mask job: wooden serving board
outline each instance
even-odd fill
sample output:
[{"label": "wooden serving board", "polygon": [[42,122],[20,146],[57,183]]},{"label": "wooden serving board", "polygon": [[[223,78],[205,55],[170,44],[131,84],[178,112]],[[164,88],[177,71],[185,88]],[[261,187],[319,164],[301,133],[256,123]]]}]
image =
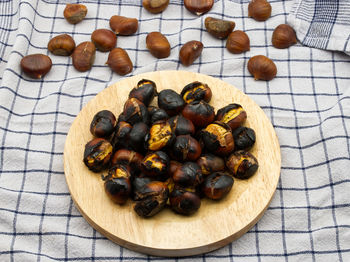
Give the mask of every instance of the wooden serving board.
[{"label": "wooden serving board", "polygon": [[[66,179],[73,201],[83,216],[91,226],[111,240],[120,245],[135,251],[158,256],[185,256],[205,253],[220,248],[238,238],[250,229],[260,219],[267,208],[275,191],[280,176],[281,158],[279,143],[274,128],[261,108],[249,97],[231,85],[220,80],[201,74],[182,71],[158,71],[130,77],[116,83],[102,91],[85,106],[78,115],[72,125],[67,136],[64,151],[64,167]],[[129,91],[143,78],[150,79],[156,83],[158,91],[169,88],[179,91],[187,84],[194,81],[200,81],[208,84],[212,90],[213,96],[211,103],[216,110],[230,103],[239,103],[246,110],[248,118],[245,124],[256,131],[257,141],[251,152],[255,155],[259,162],[258,172],[248,180],[241,180],[235,179],[234,185],[228,196],[220,201],[213,201],[204,198],[198,212],[188,217],[176,214],[169,209],[165,209],[153,217],[147,219],[139,217],[133,210],[133,204],[131,200],[123,206],[116,205],[109,199],[104,191],[103,182],[100,175],[89,171],[82,161],[85,144],[92,139],[89,129],[90,123],[94,115],[100,110],[107,109],[119,115],[128,96]]]}]

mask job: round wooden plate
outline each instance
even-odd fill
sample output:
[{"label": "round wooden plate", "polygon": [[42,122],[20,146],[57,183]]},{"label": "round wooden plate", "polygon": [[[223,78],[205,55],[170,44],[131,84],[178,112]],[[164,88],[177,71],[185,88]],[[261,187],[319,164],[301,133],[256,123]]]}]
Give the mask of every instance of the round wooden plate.
[{"label": "round wooden plate", "polygon": [[[274,128],[263,111],[253,100],[236,88],[220,80],[201,74],[183,71],[158,71],[130,77],[116,83],[102,91],[85,106],[78,115],[72,125],[67,136],[64,151],[64,167],[66,179],[73,201],[83,216],[91,226],[111,240],[120,245],[135,251],[158,256],[185,256],[205,253],[219,248],[242,236],[247,231],[260,219],[267,208],[275,191],[280,176],[281,158],[279,143]],[[147,219],[141,218],[134,212],[131,200],[123,206],[116,205],[107,196],[104,191],[103,182],[100,175],[89,171],[82,162],[85,144],[93,138],[89,131],[89,126],[94,114],[103,109],[107,109],[119,115],[128,96],[129,91],[143,78],[150,79],[156,83],[158,91],[169,88],[179,91],[187,84],[194,81],[200,81],[206,83],[211,87],[213,95],[211,103],[216,110],[232,102],[241,104],[248,114],[248,118],[245,124],[256,131],[257,141],[251,152],[256,156],[259,162],[258,172],[248,180],[240,180],[236,179],[233,187],[228,196],[218,202],[204,199],[198,212],[188,217],[176,214],[167,208],[154,217]]]}]

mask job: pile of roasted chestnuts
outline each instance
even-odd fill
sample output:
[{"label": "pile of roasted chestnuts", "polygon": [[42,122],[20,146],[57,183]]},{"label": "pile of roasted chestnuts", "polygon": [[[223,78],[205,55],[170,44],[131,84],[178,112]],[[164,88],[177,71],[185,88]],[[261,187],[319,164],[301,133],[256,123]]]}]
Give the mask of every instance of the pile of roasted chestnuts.
[{"label": "pile of roasted chestnuts", "polygon": [[[95,114],[90,125],[90,131],[94,138],[85,145],[83,161],[89,170],[96,172],[108,170],[102,177],[106,194],[114,202],[121,205],[126,203],[129,198],[135,201],[134,209],[140,217],[151,217],[167,207],[180,214],[191,215],[199,209],[203,197],[215,200],[223,199],[230,191],[234,183],[234,179],[248,179],[258,170],[258,160],[248,151],[254,146],[256,138],[255,131],[244,125],[247,114],[240,104],[232,103],[216,111],[209,103],[212,97],[212,91],[206,83],[195,81],[184,86],[180,94],[171,89],[164,89],[158,93],[156,85],[153,81],[142,78],[130,92],[121,114],[117,118],[111,111],[103,110]],[[149,105],[156,96],[158,106]]]}]

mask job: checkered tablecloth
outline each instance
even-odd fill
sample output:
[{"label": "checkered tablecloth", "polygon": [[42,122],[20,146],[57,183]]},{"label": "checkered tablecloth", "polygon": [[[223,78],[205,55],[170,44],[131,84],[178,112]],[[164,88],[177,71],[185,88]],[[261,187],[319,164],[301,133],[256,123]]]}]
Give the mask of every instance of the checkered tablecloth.
[{"label": "checkered tablecloth", "polygon": [[[262,262],[285,261],[350,261],[350,57],[342,52],[325,51],[313,47],[347,51],[348,32],[336,26],[329,28],[329,23],[349,23],[350,4],[343,1],[287,1],[271,0],[272,16],[265,22],[257,22],[247,16],[248,0],[216,0],[213,8],[208,14],[198,17],[185,10],[182,0],[171,0],[168,8],[162,14],[152,15],[142,8],[140,0],[95,0],[79,1],[88,7],[88,14],[84,21],[76,25],[68,24],[63,17],[64,4],[71,1],[57,0],[1,0],[0,5],[0,256],[0,261],[206,261]],[[109,18],[116,14],[139,18],[139,31],[134,36],[118,37],[117,45],[126,49],[134,65],[131,75],[158,70],[187,70],[207,74],[221,79],[237,87],[256,101],[266,113],[274,126],[280,142],[282,154],[281,178],[270,206],[261,220],[248,232],[238,240],[216,251],[199,256],[183,258],[164,258],[148,256],[123,248],[113,243],[89,226],[74,206],[66,184],[63,167],[63,151],[66,135],[75,117],[86,103],[107,86],[123,78],[113,73],[105,64],[108,54],[98,52],[92,70],[81,74],[73,68],[71,58],[54,56],[48,53],[47,44],[52,37],[64,33],[71,35],[77,43],[89,40],[91,32],[97,28],[109,28]],[[203,28],[204,18],[210,16],[236,21],[236,28],[247,32],[251,41],[251,51],[240,55],[234,55],[225,50],[225,41],[214,39]],[[41,80],[33,80],[22,74],[19,65],[21,58],[30,53],[41,53],[49,55],[53,62],[52,71]],[[247,70],[247,59],[258,54],[266,55],[275,61],[278,69],[277,77],[270,82],[254,81]],[[271,37],[274,27],[288,21],[288,14],[291,23],[298,29],[298,38],[302,42],[288,49],[276,49],[271,44]],[[172,47],[170,57],[159,60],[151,56],[145,45],[146,34],[152,31],[159,31],[166,35]],[[201,40],[205,47],[201,57],[190,67],[184,68],[178,61],[179,48],[188,40]],[[310,41],[328,29],[322,36],[331,37],[333,33],[343,32],[343,49],[318,41]]]}]

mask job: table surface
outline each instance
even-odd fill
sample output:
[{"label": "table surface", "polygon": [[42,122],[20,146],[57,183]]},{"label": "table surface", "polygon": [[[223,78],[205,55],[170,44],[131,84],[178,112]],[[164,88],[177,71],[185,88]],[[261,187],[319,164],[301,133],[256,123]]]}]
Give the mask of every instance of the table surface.
[{"label": "table surface", "polygon": [[[253,261],[350,261],[350,181],[349,177],[350,163],[350,103],[350,57],[340,52],[333,52],[307,47],[299,43],[287,49],[275,49],[271,43],[272,30],[278,25],[287,22],[287,18],[294,1],[270,1],[273,15],[265,22],[257,22],[248,17],[248,0],[217,0],[209,13],[199,17],[188,12],[180,0],[173,0],[162,14],[152,15],[142,8],[139,0],[105,1],[90,0],[82,1],[88,8],[88,14],[84,21],[76,25],[68,24],[63,17],[64,6],[71,1],[57,0],[14,0],[0,2],[0,256],[0,261]],[[210,75],[233,85],[251,97],[264,111],[275,128],[281,146],[282,168],[277,190],[264,216],[254,227],[239,239],[218,250],[198,256],[181,258],[165,258],[149,256],[120,247],[104,237],[88,224],[75,207],[66,184],[63,168],[63,153],[66,136],[73,121],[84,105],[102,90],[125,77],[159,70],[184,70]],[[77,43],[89,40],[92,31],[98,28],[109,28],[109,18],[115,14],[139,18],[139,28],[136,34],[127,37],[119,35],[116,46],[124,48],[128,53],[134,66],[132,73],[123,77],[114,73],[105,65],[108,53],[97,52],[92,70],[82,73],[75,70],[70,57],[57,57],[48,52],[47,43],[54,36],[65,33],[71,35]],[[225,48],[225,40],[215,39],[204,30],[204,19],[208,16],[235,21],[237,30],[244,30],[250,38],[251,48],[249,52],[237,55],[229,53]],[[24,55],[40,53],[49,55],[53,63],[51,71],[41,80],[30,79],[21,72],[19,62]],[[254,81],[247,69],[247,62],[251,56],[263,54],[274,60],[278,69],[277,77],[271,81]],[[145,38],[150,31],[159,31],[166,35],[172,47],[170,57],[156,60],[146,49]],[[200,40],[204,45],[203,54],[190,67],[184,67],[179,63],[178,54],[182,45],[191,40]]]}]

